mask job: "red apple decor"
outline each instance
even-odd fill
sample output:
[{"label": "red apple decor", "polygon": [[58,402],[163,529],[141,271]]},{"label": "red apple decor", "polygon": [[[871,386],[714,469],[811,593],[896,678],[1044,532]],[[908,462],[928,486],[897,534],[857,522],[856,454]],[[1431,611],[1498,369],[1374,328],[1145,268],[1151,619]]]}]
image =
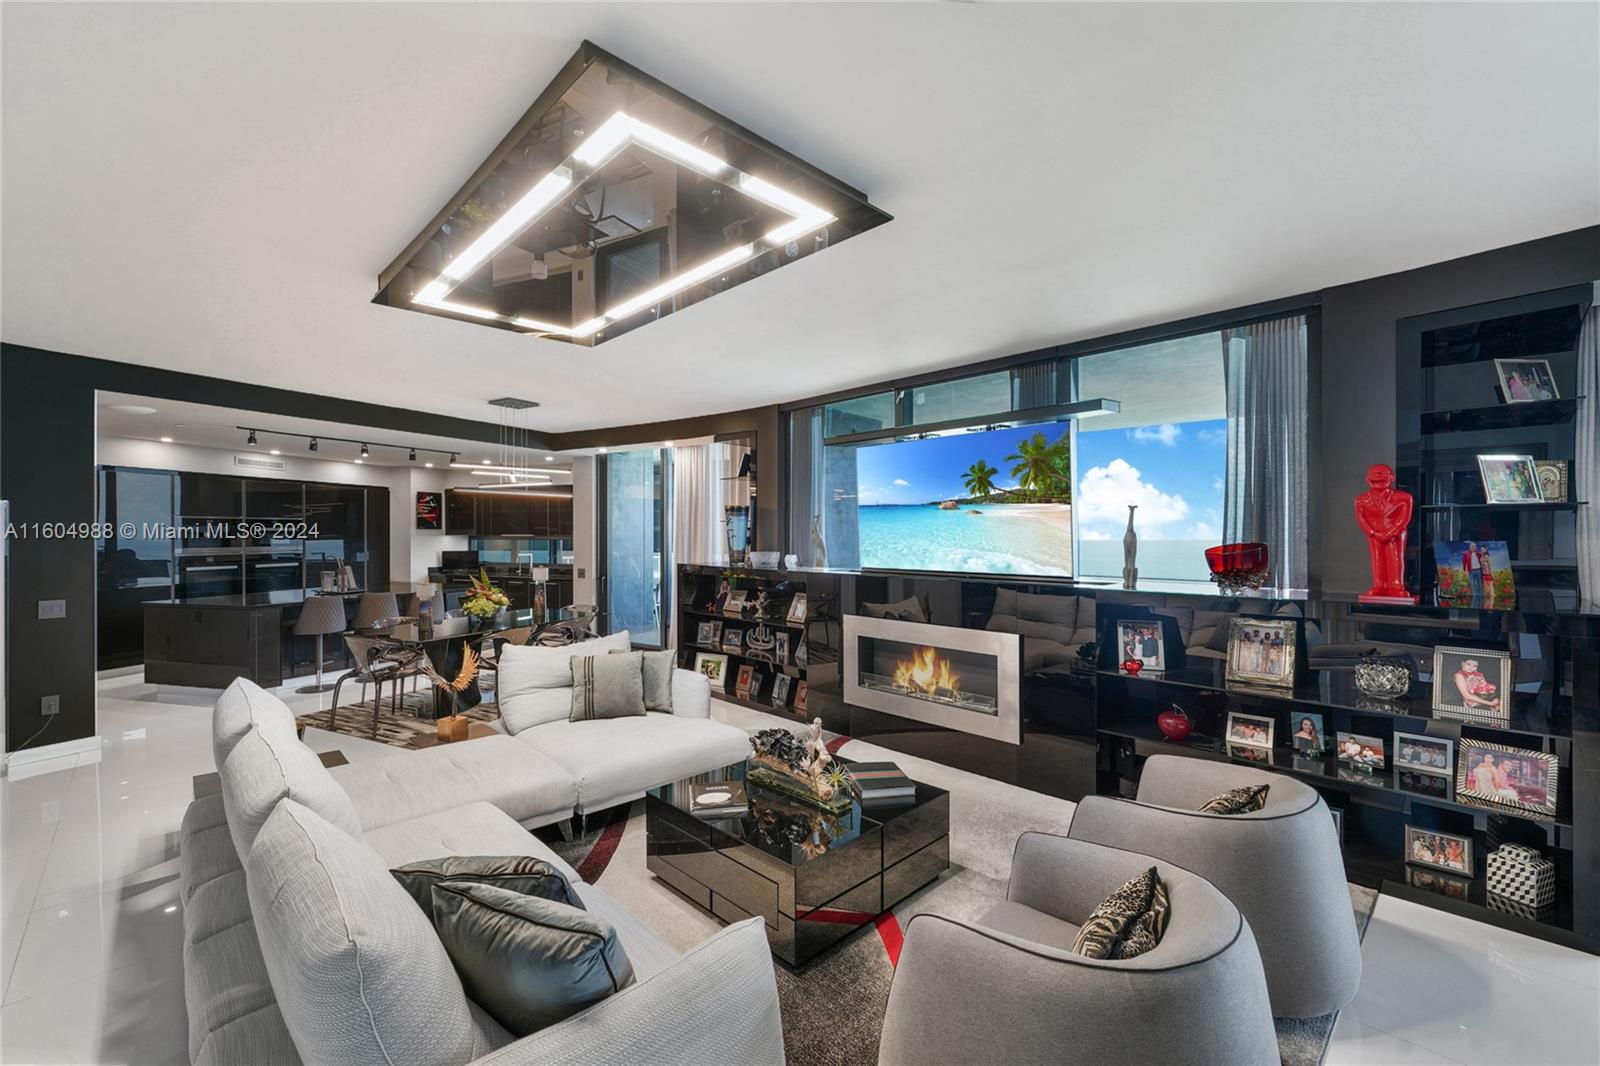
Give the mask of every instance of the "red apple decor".
[{"label": "red apple decor", "polygon": [[1142,668],[1142,661],[1130,658],[1121,664],[1122,669],[1130,675],[1137,676]]},{"label": "red apple decor", "polygon": [[1177,742],[1185,741],[1192,732],[1193,724],[1186,712],[1179,705],[1174,704],[1157,716],[1157,726],[1167,739]]}]

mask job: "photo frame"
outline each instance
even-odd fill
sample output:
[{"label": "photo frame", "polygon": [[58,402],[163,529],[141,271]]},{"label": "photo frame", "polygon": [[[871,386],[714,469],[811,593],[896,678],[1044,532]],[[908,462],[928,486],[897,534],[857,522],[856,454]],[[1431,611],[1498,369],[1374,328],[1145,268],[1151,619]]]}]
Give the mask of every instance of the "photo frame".
[{"label": "photo frame", "polygon": [[717,645],[718,635],[715,623],[706,621],[698,622],[696,642],[698,646],[713,647]]},{"label": "photo frame", "polygon": [[1548,359],[1534,358],[1496,358],[1494,362],[1497,382],[1504,403],[1509,404],[1538,402],[1560,398],[1559,391]]},{"label": "photo frame", "polygon": [[721,608],[725,613],[742,615],[748,602],[748,595],[745,589],[731,589],[722,604]]},{"label": "photo frame", "polygon": [[1406,825],[1404,836],[1404,861],[1408,864],[1430,867],[1468,878],[1473,877],[1473,841],[1471,837]]},{"label": "photo frame", "polygon": [[798,593],[791,599],[786,616],[786,622],[797,625],[805,623],[807,610],[807,598],[805,593]]},{"label": "photo frame", "polygon": [[714,686],[723,686],[721,690],[725,692],[728,657],[722,654],[698,652],[694,661],[694,671],[707,677]]},{"label": "photo frame", "polygon": [[1465,800],[1553,817],[1558,811],[1559,764],[1556,755],[1462,737],[1456,764],[1455,790],[1458,800]]},{"label": "photo frame", "polygon": [[418,491],[416,495],[415,510],[415,528],[419,530],[437,531],[443,529],[443,496],[442,492]]},{"label": "photo frame", "polygon": [[743,630],[729,626],[724,629],[722,635],[721,646],[724,651],[737,654],[743,650]]},{"label": "photo frame", "polygon": [[1564,459],[1534,459],[1534,465],[1542,499],[1546,502],[1568,502],[1569,494],[1569,461]]},{"label": "photo frame", "polygon": [[1328,736],[1325,730],[1325,719],[1322,713],[1296,709],[1290,712],[1289,720],[1291,745],[1296,755],[1320,759],[1328,749]]},{"label": "photo frame", "polygon": [[1505,651],[1446,645],[1434,647],[1432,670],[1432,709],[1451,716],[1507,721],[1513,692],[1511,655]]},{"label": "photo frame", "polygon": [[805,712],[807,709],[807,682],[803,679],[799,679],[794,686],[795,692],[793,707],[796,712]]},{"label": "photo frame", "polygon": [[789,675],[781,673],[775,676],[770,698],[772,706],[780,709],[785,708],[792,683],[792,679]]},{"label": "photo frame", "polygon": [[1533,456],[1524,454],[1481,454],[1476,456],[1485,497],[1485,502],[1492,505],[1536,503],[1543,502]]},{"label": "photo frame", "polygon": [[1453,777],[1454,767],[1454,748],[1450,741],[1445,738],[1403,732],[1396,730],[1393,735],[1393,764],[1397,770],[1411,771],[1422,774],[1439,775],[1448,778]]},{"label": "photo frame", "polygon": [[1386,768],[1387,760],[1384,741],[1380,737],[1341,731],[1336,732],[1336,749],[1337,761],[1364,773],[1370,773]]},{"label": "photo frame", "polygon": [[1296,648],[1298,629],[1296,619],[1279,619],[1232,618],[1227,644],[1225,677],[1227,681],[1292,689],[1296,674]]},{"label": "photo frame", "polygon": [[753,687],[756,683],[755,678],[755,668],[752,664],[746,663],[740,666],[737,675],[735,694],[739,697],[747,699],[751,697]]},{"label": "photo frame", "polygon": [[1230,748],[1237,746],[1271,750],[1273,743],[1275,721],[1271,718],[1235,711],[1228,714],[1225,740]]},{"label": "photo frame", "polygon": [[1164,671],[1166,667],[1164,642],[1161,619],[1119,619],[1116,624],[1118,657],[1119,663],[1131,660],[1138,660],[1144,670],[1156,672]]},{"label": "photo frame", "polygon": [[1435,579],[1439,605],[1443,606],[1509,610],[1515,607],[1515,583],[1507,541],[1473,540],[1457,541],[1435,540],[1433,544]]},{"label": "photo frame", "polygon": [[774,655],[777,662],[781,665],[789,663],[790,659],[790,639],[787,631],[775,633]]}]

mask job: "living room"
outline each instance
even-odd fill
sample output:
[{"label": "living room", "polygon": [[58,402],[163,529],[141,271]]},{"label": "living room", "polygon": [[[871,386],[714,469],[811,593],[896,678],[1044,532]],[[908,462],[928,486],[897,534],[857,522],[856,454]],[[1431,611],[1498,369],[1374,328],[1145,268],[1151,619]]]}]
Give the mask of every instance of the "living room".
[{"label": "living room", "polygon": [[1600,313],[1600,8],[1568,5],[5,4],[0,392],[4,708],[0,1062],[1343,1062],[1600,1062],[1600,554]]}]

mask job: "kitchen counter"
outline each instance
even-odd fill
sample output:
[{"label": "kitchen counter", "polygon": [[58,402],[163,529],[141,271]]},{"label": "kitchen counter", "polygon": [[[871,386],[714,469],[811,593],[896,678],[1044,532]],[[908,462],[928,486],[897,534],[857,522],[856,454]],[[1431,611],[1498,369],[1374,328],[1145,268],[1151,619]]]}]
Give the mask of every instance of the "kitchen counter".
[{"label": "kitchen counter", "polygon": [[[147,601],[145,606],[167,606],[248,609],[267,607],[301,606],[308,597],[333,595],[348,598],[356,598],[370,591],[384,591],[380,589],[359,589],[340,592],[323,592],[319,590],[281,590],[253,593],[164,599]],[[414,594],[416,583],[392,583],[385,588],[400,597]],[[397,604],[403,614],[406,604],[402,602]]]}]

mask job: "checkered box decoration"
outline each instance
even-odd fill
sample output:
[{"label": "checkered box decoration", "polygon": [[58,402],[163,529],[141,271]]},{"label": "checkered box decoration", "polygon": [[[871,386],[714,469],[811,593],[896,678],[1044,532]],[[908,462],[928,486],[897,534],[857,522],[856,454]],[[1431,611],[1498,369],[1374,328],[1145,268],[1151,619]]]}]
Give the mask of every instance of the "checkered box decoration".
[{"label": "checkered box decoration", "polygon": [[1538,850],[1523,845],[1506,843],[1490,854],[1487,859],[1487,892],[1490,897],[1499,897],[1535,911],[1543,910],[1553,904],[1555,893],[1555,868],[1553,862],[1542,857]]}]

